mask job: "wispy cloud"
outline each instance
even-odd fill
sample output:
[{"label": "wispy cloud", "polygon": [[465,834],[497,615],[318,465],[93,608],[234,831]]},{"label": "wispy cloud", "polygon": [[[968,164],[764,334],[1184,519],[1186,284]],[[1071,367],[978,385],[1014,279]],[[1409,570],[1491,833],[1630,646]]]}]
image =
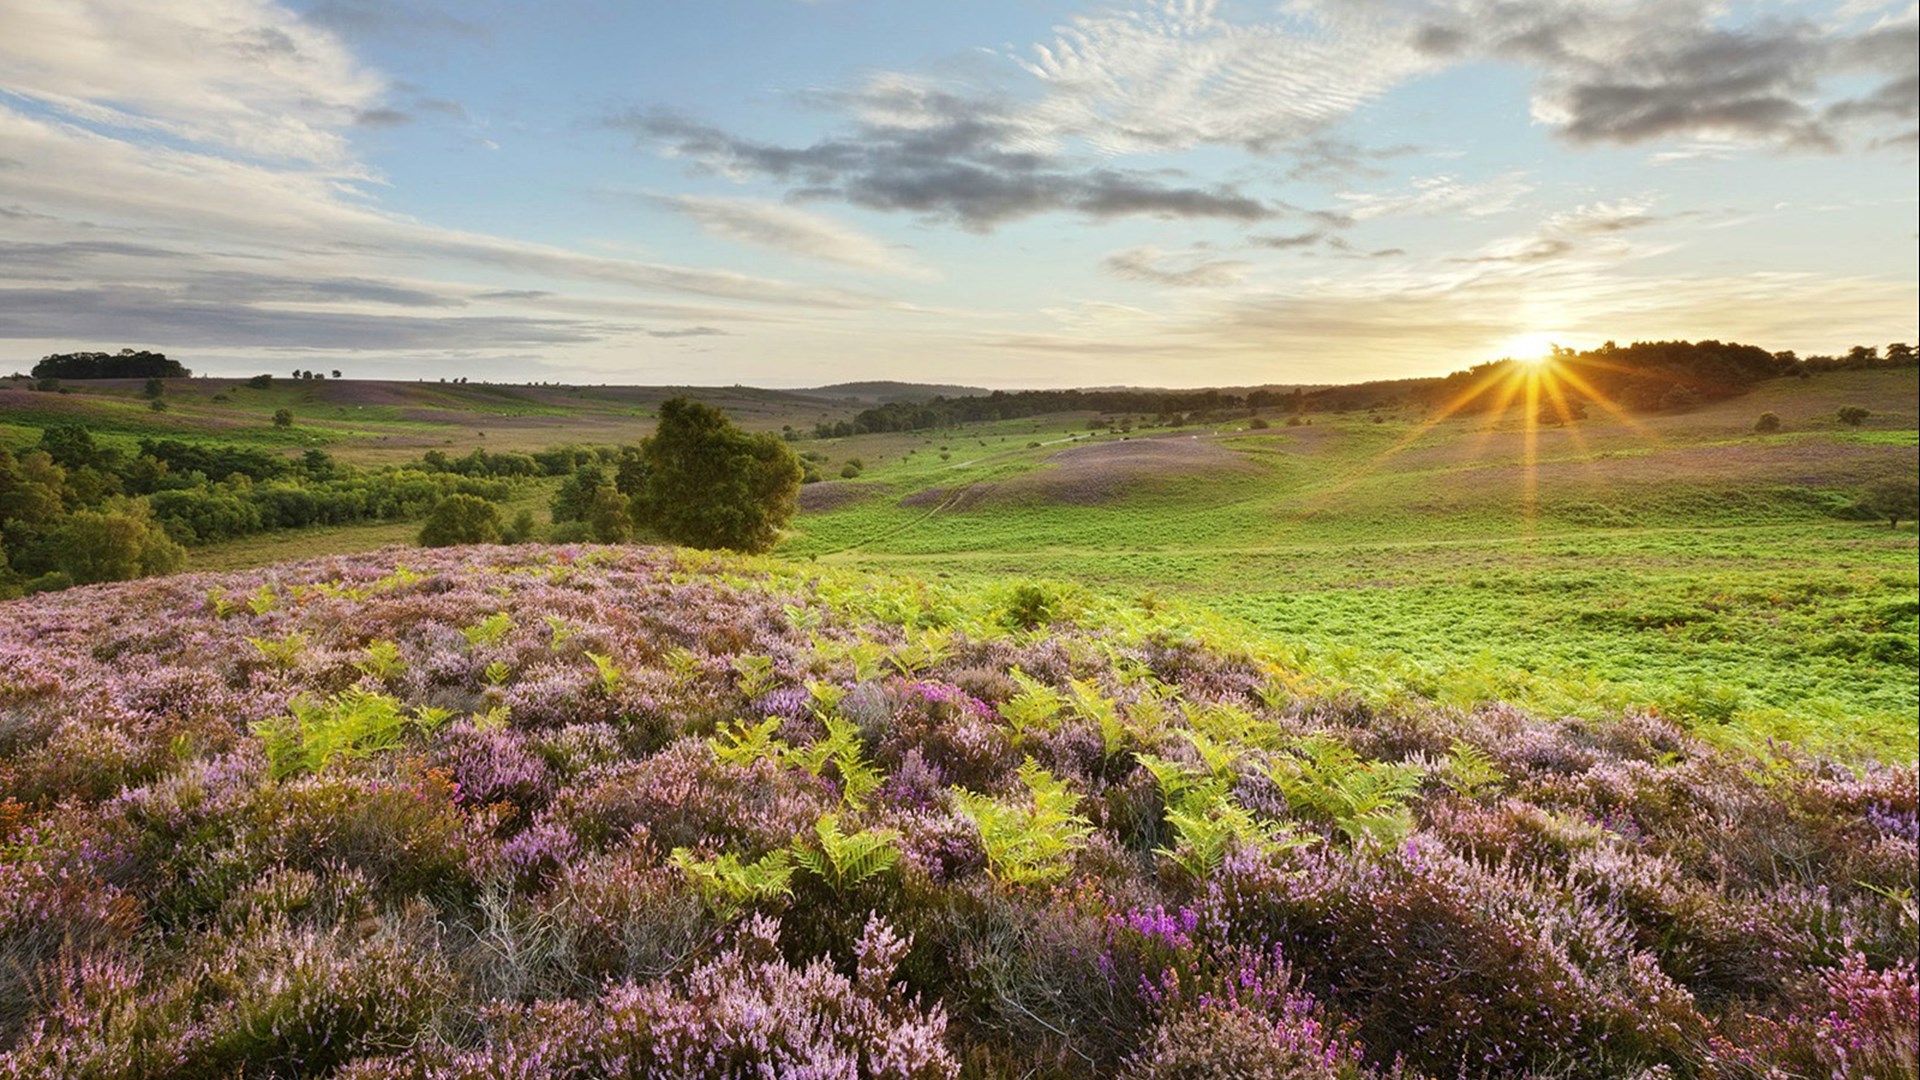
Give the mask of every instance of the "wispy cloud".
[{"label": "wispy cloud", "polygon": [[926,269],[915,264],[896,248],[852,227],[793,206],[754,199],[705,196],[654,196],[653,200],[686,216],[707,232],[726,239],[858,269],[925,278],[934,276]]},{"label": "wispy cloud", "polygon": [[1112,276],[1134,282],[1181,288],[1218,288],[1239,284],[1249,264],[1239,260],[1209,258],[1195,254],[1171,253],[1149,246],[1117,252],[1103,260],[1102,267]]}]

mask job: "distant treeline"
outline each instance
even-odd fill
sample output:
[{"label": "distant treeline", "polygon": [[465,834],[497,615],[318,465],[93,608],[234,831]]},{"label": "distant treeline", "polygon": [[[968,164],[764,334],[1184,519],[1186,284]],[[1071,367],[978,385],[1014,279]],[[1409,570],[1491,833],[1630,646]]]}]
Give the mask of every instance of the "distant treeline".
[{"label": "distant treeline", "polygon": [[[97,443],[85,426],[67,424],[47,427],[37,445],[17,455],[0,445],[0,596],[164,572],[181,565],[185,546],[273,530],[419,518],[450,494],[467,494],[498,502],[510,496],[515,477],[562,474],[613,453],[565,447],[535,456],[476,453],[450,462],[439,454],[414,466],[363,468],[339,463],[323,450],[311,449],[295,460],[250,447],[169,440],[142,440],[135,454]],[[536,472],[525,472],[519,458],[534,460]]]},{"label": "distant treeline", "polygon": [[[1587,351],[1556,349],[1551,358],[1555,390],[1569,401],[1600,399],[1628,410],[1646,412],[1681,409],[1745,394],[1762,380],[1843,370],[1859,370],[1915,366],[1915,349],[1904,343],[1893,343],[1882,353],[1877,347],[1856,346],[1844,356],[1799,357],[1791,351],[1771,352],[1756,346],[1708,340],[1635,343],[1624,347],[1611,342]],[[1452,374],[1428,386],[1423,395],[1428,404],[1470,410],[1498,407],[1513,396],[1500,391],[1527,368],[1515,360],[1500,360]]]},{"label": "distant treeline", "polygon": [[101,352],[83,352],[47,355],[32,368],[31,375],[37,379],[173,378],[190,377],[191,371],[159,352],[127,348],[116,354]]},{"label": "distant treeline", "polygon": [[824,438],[879,432],[928,430],[967,422],[998,421],[1067,412],[1092,412],[1150,418],[1158,422],[1199,421],[1265,409],[1287,412],[1325,411],[1386,406],[1404,398],[1410,389],[1433,380],[1405,380],[1311,389],[1256,388],[1242,392],[1214,389],[1186,391],[1117,389],[1113,390],[1064,390],[994,391],[989,394],[954,398],[938,397],[922,402],[890,402],[864,410],[849,421],[816,424],[813,435]]}]

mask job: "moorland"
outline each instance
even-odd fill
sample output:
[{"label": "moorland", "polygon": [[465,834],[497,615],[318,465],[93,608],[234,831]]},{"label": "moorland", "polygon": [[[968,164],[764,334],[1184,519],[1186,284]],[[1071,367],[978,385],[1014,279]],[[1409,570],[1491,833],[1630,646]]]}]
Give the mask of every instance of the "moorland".
[{"label": "moorland", "polygon": [[[1829,368],[1648,408],[1543,406],[1544,369],[1503,366],[1480,404],[1444,381],[1153,398],[1122,392],[1007,400],[893,386],[697,392],[798,454],[810,481],[778,546],[759,557],[635,542],[614,480],[687,389],[518,387],[312,379],[83,380],[0,391],[0,496],[16,592],[0,609],[0,1077],[340,1077],[352,1080],[637,1077],[1055,1078],[1914,1077],[1920,1052],[1913,879],[1920,864],[1914,678],[1920,613],[1911,510],[1920,404],[1913,368]],[[501,543],[421,549],[422,524],[459,498],[484,509]],[[126,553],[118,565],[73,554],[97,541]]]}]

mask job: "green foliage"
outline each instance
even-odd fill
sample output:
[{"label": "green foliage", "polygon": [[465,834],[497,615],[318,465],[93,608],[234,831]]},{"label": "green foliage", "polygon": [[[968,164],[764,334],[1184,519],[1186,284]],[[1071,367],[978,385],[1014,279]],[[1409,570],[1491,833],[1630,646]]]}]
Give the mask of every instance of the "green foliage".
[{"label": "green foliage", "polygon": [[786,755],[789,761],[817,776],[836,779],[840,787],[844,805],[857,808],[863,806],[867,796],[884,782],[884,776],[866,757],[857,726],[852,722],[836,715],[824,718],[825,736],[806,746],[789,748]]},{"label": "green foliage", "polygon": [[186,563],[186,553],[147,513],[144,507],[137,504],[118,511],[77,511],[67,516],[53,534],[53,548],[58,552],[57,566],[76,584],[116,581],[173,572]]},{"label": "green foliage", "polygon": [[433,508],[418,537],[418,544],[428,547],[499,543],[502,538],[498,505],[475,495],[456,493],[441,499]]},{"label": "green foliage", "polygon": [[1768,411],[1760,414],[1754,425],[1754,432],[1761,434],[1769,434],[1778,433],[1782,427],[1782,421],[1778,414]]},{"label": "green foliage", "polygon": [[278,640],[253,637],[246,639],[271,667],[280,670],[291,670],[296,668],[305,655],[308,643],[305,634],[298,632],[290,632]]},{"label": "green foliage", "polygon": [[756,552],[770,550],[796,509],[802,471],[795,453],[776,435],[747,433],[737,428],[717,408],[677,397],[661,404],[656,432],[641,445],[635,468],[622,470],[622,493],[631,499],[636,522],[672,541],[690,546]]},{"label": "green foliage", "polygon": [[1080,799],[1060,781],[1029,758],[1021,766],[1018,774],[1030,797],[1028,806],[1005,802],[957,786],[951,790],[963,814],[973,822],[979,833],[992,876],[1004,884],[1018,886],[1044,884],[1059,879],[1069,871],[1071,857],[1092,830],[1088,820],[1074,812]]},{"label": "green foliage", "polygon": [[503,610],[495,613],[473,625],[462,628],[460,632],[470,648],[490,647],[500,644],[515,627],[515,623],[511,613]]},{"label": "green foliage", "polygon": [[772,658],[764,655],[742,653],[731,657],[730,665],[736,676],[736,687],[748,699],[757,699],[773,688],[776,675]]},{"label": "green foliage", "polygon": [[788,849],[775,850],[750,863],[743,862],[734,853],[723,853],[712,859],[699,859],[687,847],[673,849],[669,861],[695,889],[708,909],[722,919],[733,919],[748,906],[790,896],[794,857]]},{"label": "green foliage", "polygon": [[1872,415],[1871,410],[1858,406],[1849,405],[1841,407],[1836,413],[1836,419],[1841,423],[1850,427],[1859,427]]},{"label": "green foliage", "polygon": [[294,415],[290,409],[282,407],[274,411],[272,418],[272,422],[275,427],[283,429],[292,427],[294,423]]},{"label": "green foliage", "polygon": [[392,679],[403,673],[406,666],[397,643],[389,640],[374,640],[367,645],[362,659],[356,662],[355,666],[366,675],[384,681]]},{"label": "green foliage", "polygon": [[791,853],[794,864],[821,879],[837,894],[843,895],[849,890],[891,869],[899,859],[898,832],[891,829],[862,830],[851,834],[842,831],[837,813],[829,812],[818,817],[810,843],[805,837],[796,839]]},{"label": "green foliage", "polygon": [[1030,733],[1049,730],[1066,704],[1065,699],[1058,691],[1015,668],[1007,673],[1019,688],[1018,692],[999,706],[999,713],[1019,735],[1024,736]]},{"label": "green foliage", "polygon": [[1505,773],[1497,766],[1491,756],[1471,744],[1455,740],[1444,763],[1441,779],[1446,786],[1464,798],[1476,800],[1499,789],[1506,779]]},{"label": "green foliage", "polygon": [[597,687],[603,696],[612,697],[618,694],[625,685],[626,677],[620,665],[609,656],[588,650],[585,654],[595,667]]},{"label": "green foliage", "polygon": [[302,694],[288,703],[289,714],[256,724],[253,731],[261,737],[272,775],[277,779],[321,770],[333,761],[363,756],[396,747],[413,721],[395,698],[383,694],[351,688],[323,699]]},{"label": "green foliage", "polygon": [[1425,770],[1414,764],[1363,760],[1343,741],[1325,734],[1305,737],[1291,748],[1292,754],[1271,758],[1266,771],[1295,812],[1334,827],[1354,846],[1369,845],[1379,850],[1398,845],[1412,830],[1415,824],[1406,803],[1417,792]]},{"label": "green foliage", "polygon": [[1886,518],[1893,528],[1903,519],[1911,519],[1920,514],[1920,483],[1911,477],[1903,479],[1890,479],[1877,482],[1867,488],[1859,504],[1877,516]]},{"label": "green foliage", "polygon": [[720,729],[706,742],[718,760],[740,767],[750,767],[762,760],[782,760],[791,749],[784,741],[774,737],[784,722],[781,717],[771,716],[756,724],[741,720]]}]

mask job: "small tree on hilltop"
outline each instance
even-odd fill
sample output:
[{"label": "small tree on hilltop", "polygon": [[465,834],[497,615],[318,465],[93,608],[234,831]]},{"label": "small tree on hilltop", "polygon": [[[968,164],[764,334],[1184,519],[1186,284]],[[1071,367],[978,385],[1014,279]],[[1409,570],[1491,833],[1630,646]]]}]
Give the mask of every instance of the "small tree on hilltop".
[{"label": "small tree on hilltop", "polygon": [[419,545],[431,547],[496,543],[501,540],[502,531],[498,508],[491,502],[471,494],[458,493],[447,496],[434,506],[418,537]]},{"label": "small tree on hilltop", "polygon": [[1920,484],[1912,480],[1886,480],[1875,483],[1868,488],[1861,502],[1863,507],[1889,520],[1890,527],[1897,528],[1900,520],[1913,518],[1920,514]]},{"label": "small tree on hilltop", "polygon": [[802,470],[798,457],[777,435],[745,433],[714,407],[677,397],[661,404],[657,431],[642,444],[636,460],[620,471],[621,491],[631,499],[636,523],[670,540],[691,546],[757,552],[770,549],[796,510]]}]

